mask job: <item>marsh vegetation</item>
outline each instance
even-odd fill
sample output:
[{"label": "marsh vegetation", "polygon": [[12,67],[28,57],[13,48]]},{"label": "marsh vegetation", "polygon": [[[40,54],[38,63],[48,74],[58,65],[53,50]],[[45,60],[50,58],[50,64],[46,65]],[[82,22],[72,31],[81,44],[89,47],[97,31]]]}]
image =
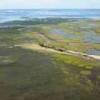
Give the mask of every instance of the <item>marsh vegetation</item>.
[{"label": "marsh vegetation", "polygon": [[[0,31],[0,100],[99,100],[100,98],[100,61],[95,59],[86,59],[82,57],[78,56],[70,55],[66,55],[54,52],[47,52],[47,50],[43,51],[42,50],[41,48],[35,49],[31,49],[33,44],[38,45],[40,46],[38,47],[48,48],[52,51],[51,49],[56,50],[62,52],[69,50],[90,54],[96,55],[100,56],[100,31],[99,33],[100,25],[100,21],[93,20],[89,19],[50,19],[40,20],[38,21],[37,19],[33,21],[26,21],[28,22],[22,21],[18,21],[6,23],[1,24]],[[24,48],[18,45],[30,45],[30,47]]]}]

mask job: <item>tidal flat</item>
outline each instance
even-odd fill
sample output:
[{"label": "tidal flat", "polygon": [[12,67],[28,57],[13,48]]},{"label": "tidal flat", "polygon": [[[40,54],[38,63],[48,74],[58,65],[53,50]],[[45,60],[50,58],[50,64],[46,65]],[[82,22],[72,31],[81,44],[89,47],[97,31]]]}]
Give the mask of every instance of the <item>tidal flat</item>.
[{"label": "tidal flat", "polygon": [[[15,21],[3,23],[0,23],[0,100],[99,100],[100,98],[100,60],[95,59],[86,57],[89,55],[93,55],[100,56],[100,20],[90,19],[62,19],[49,18],[41,20],[37,19],[29,21]],[[83,55],[65,54],[68,50],[76,52],[80,52],[88,55]]]}]

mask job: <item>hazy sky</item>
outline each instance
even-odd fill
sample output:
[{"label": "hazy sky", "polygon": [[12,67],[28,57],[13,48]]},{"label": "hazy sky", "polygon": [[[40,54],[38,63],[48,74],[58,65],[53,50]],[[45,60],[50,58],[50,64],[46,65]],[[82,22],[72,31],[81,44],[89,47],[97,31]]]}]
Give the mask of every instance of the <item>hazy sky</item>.
[{"label": "hazy sky", "polygon": [[7,9],[16,8],[14,9],[19,8],[19,9],[22,8],[30,8],[28,9],[33,8],[37,8],[35,9],[44,8],[58,8],[56,9],[60,8],[58,9],[65,8],[94,8],[92,9],[96,8],[100,8],[100,0],[0,0],[0,9]]}]

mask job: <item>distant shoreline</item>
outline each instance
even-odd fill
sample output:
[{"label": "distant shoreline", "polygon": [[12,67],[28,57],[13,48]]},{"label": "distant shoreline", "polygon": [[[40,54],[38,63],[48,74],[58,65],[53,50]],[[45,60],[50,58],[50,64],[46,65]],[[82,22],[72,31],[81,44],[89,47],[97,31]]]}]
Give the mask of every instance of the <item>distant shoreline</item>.
[{"label": "distant shoreline", "polygon": [[98,17],[89,17],[85,18],[77,17],[40,17],[42,18],[38,18],[26,19],[28,18],[24,19],[25,18],[19,19],[10,20],[2,21],[0,23],[0,28],[6,27],[5,28],[10,26],[11,27],[16,26],[14,25],[18,26],[16,25],[21,24],[23,25],[24,22],[24,25],[29,25],[29,23],[34,23],[35,22],[37,24],[44,24],[49,22],[49,23],[53,22],[53,24],[57,22],[61,22],[70,21],[85,20],[99,21],[100,19],[100,17],[96,18]]},{"label": "distant shoreline", "polygon": [[28,20],[36,18],[54,18],[52,17],[57,18],[89,18],[96,19],[100,19],[100,9],[0,9],[0,16],[1,22],[13,21],[18,20]]}]

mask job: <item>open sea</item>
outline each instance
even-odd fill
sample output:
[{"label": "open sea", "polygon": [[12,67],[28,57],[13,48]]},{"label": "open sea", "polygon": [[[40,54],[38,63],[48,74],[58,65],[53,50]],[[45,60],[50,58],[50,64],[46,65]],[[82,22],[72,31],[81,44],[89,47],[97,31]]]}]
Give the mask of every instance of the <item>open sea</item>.
[{"label": "open sea", "polygon": [[53,10],[55,9],[50,10],[40,9],[3,9],[5,10],[0,10],[0,23],[8,21],[21,20],[27,20],[35,18],[53,18],[51,17],[58,18],[93,18],[100,19],[100,9],[83,9],[85,10],[81,9],[82,10],[76,9],[63,9],[55,10],[57,9]]}]

